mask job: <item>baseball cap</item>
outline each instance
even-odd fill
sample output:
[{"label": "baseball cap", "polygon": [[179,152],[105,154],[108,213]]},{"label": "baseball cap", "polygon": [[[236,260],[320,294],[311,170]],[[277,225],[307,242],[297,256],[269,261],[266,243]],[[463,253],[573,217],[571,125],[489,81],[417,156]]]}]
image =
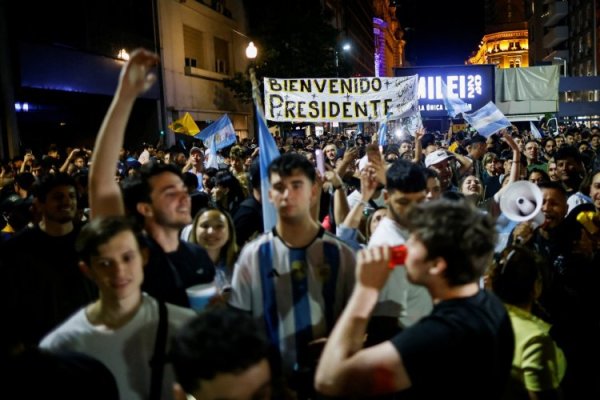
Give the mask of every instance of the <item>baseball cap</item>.
[{"label": "baseball cap", "polygon": [[199,152],[202,153],[202,149],[201,149],[198,147],[195,146],[191,148],[189,153],[190,155],[195,152]]},{"label": "baseball cap", "polygon": [[445,160],[453,157],[453,154],[443,149],[439,149],[427,155],[425,159],[425,166],[428,167],[439,163]]}]

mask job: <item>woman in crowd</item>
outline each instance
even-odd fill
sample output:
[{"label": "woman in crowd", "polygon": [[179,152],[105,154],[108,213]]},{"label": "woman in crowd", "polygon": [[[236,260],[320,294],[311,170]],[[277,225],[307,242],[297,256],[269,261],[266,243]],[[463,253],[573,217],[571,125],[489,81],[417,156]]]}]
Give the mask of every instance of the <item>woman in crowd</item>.
[{"label": "woman in crowd", "polygon": [[503,301],[509,313],[515,336],[515,350],[510,380],[504,399],[560,399],[560,385],[566,370],[566,361],[562,351],[550,336],[550,325],[532,314],[535,303],[542,291],[541,260],[535,253],[528,249],[518,246],[513,246],[505,249],[493,269],[491,275],[491,286],[496,295]]},{"label": "woman in crowd", "polygon": [[225,211],[215,208],[206,208],[199,211],[196,215],[192,223],[192,228],[187,239],[189,242],[197,244],[205,248],[216,268],[216,275],[217,285],[221,292],[227,291],[230,286],[233,270],[239,251],[236,241],[235,230],[231,216]]}]

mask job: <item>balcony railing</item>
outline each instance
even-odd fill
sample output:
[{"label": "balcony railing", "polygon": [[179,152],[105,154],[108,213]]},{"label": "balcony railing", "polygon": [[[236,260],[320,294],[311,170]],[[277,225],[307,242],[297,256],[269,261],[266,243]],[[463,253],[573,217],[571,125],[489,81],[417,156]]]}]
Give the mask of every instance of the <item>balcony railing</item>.
[{"label": "balcony railing", "polygon": [[549,4],[547,12],[542,15],[542,22],[544,27],[549,27],[554,25],[558,23],[563,18],[568,15],[568,3],[565,1],[556,1],[556,2]]}]

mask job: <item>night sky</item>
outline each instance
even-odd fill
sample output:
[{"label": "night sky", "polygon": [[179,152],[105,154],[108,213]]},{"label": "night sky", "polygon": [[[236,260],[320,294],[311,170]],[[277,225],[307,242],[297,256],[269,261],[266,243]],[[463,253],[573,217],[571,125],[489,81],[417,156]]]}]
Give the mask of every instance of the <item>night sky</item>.
[{"label": "night sky", "polygon": [[444,65],[462,65],[476,48],[484,34],[484,2],[480,0],[461,0],[434,2],[423,0],[405,0],[400,2],[397,12],[398,19],[406,31],[405,38],[407,42],[406,51],[407,59],[411,64],[421,66]]}]

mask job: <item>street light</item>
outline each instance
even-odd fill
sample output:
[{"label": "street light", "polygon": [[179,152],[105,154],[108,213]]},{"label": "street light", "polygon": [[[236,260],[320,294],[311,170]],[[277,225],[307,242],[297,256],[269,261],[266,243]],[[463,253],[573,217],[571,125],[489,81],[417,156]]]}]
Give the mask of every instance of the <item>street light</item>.
[{"label": "street light", "polygon": [[123,49],[120,49],[116,57],[122,60],[127,61],[130,59],[130,56],[126,49],[122,48]]},{"label": "street light", "polygon": [[257,53],[258,51],[253,42],[251,41],[248,45],[245,51],[246,56],[249,60],[253,60],[257,57]]},{"label": "street light", "polygon": [[[254,74],[253,62],[257,55],[258,51],[256,47],[252,41],[250,41],[245,51],[245,53],[247,58],[251,64],[250,66],[249,73],[251,81],[253,80]],[[258,124],[256,111],[256,107],[253,105],[252,109],[253,111],[253,127],[254,131],[253,133],[256,138]]]},{"label": "street light", "polygon": [[[339,77],[339,52],[337,48],[335,48],[335,61],[336,73],[336,77]],[[348,43],[344,43],[341,48],[342,48],[343,51],[347,52],[351,50],[351,45]]]}]

